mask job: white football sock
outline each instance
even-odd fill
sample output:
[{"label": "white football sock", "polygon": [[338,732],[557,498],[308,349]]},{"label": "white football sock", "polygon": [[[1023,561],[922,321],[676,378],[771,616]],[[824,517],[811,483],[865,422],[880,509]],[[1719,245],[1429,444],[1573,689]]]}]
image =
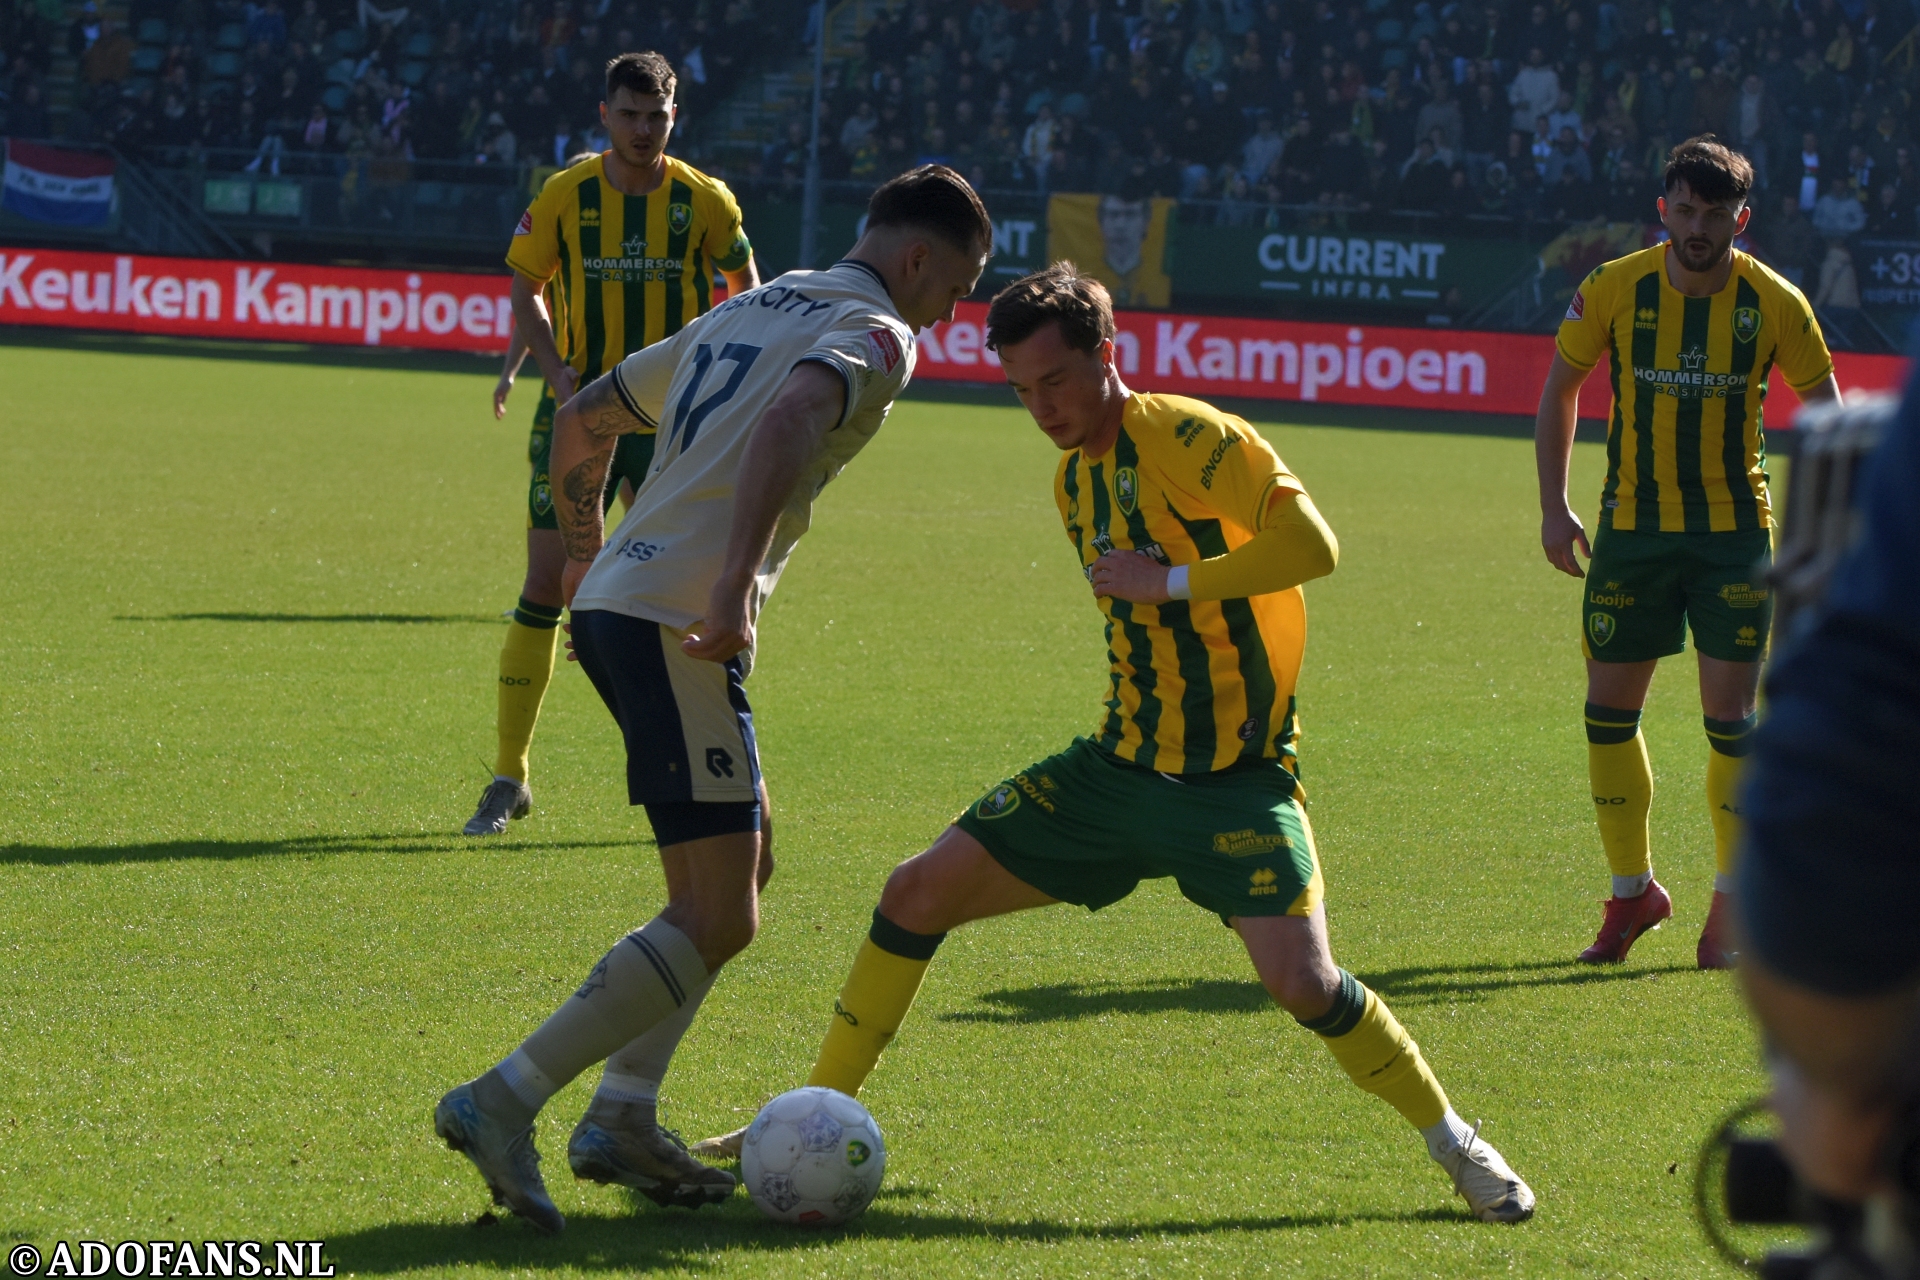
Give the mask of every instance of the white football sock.
[{"label": "white football sock", "polygon": [[711,978],[696,948],[682,931],[658,917],[617,943],[593,969],[582,986],[523,1043],[519,1051],[556,1091],[595,1062],[601,1061],[687,1004],[692,991],[703,988]]},{"label": "white football sock", "polygon": [[655,1102],[672,1057],[713,983],[711,976],[688,992],[685,1001],[676,1011],[627,1044],[609,1058],[596,1097],[615,1102]]},{"label": "white football sock", "polygon": [[1618,898],[1631,898],[1641,896],[1652,882],[1652,872],[1648,871],[1636,875],[1626,876],[1616,875],[1612,876],[1613,895]]},{"label": "white football sock", "polygon": [[1440,1121],[1421,1130],[1431,1156],[1438,1161],[1446,1153],[1464,1147],[1474,1132],[1450,1106]]}]

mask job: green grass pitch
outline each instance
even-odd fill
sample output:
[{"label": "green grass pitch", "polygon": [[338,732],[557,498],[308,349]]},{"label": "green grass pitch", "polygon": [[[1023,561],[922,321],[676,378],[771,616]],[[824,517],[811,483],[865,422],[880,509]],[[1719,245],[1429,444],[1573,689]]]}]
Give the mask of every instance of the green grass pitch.
[{"label": "green grass pitch", "polygon": [[[626,805],[616,729],[576,668],[558,673],[534,748],[535,815],[492,844],[454,838],[491,767],[492,666],[520,576],[529,384],[495,424],[482,373],[246,360],[131,344],[2,347],[0,551],[9,567],[0,789],[0,1235],[8,1240],[323,1239],[342,1275],[1061,1276],[1711,1276],[1723,1273],[1690,1219],[1687,1169],[1718,1115],[1764,1085],[1733,982],[1692,968],[1713,869],[1701,783],[1705,752],[1689,660],[1666,664],[1649,709],[1658,865],[1678,913],[1618,970],[1576,967],[1607,885],[1585,791],[1576,588],[1541,561],[1530,444],[1518,439],[1263,423],[1341,537],[1339,572],[1310,588],[1303,757],[1339,959],[1388,997],[1450,1092],[1539,1192],[1538,1218],[1516,1229],[1471,1222],[1413,1134],[1263,996],[1234,937],[1160,881],[1098,916],[1067,907],[967,927],[942,949],[910,1021],[865,1093],[891,1148],[883,1198],[849,1231],[809,1235],[765,1224],[744,1196],[701,1214],[672,1213],[566,1176],[563,1143],[595,1077],[562,1091],[538,1129],[567,1234],[547,1241],[512,1219],[477,1227],[485,1191],[430,1130],[437,1095],[503,1056],[660,897],[649,829]],[[909,401],[823,500],[765,621],[753,696],[779,832],[761,939],[725,972],[666,1084],[666,1119],[692,1136],[731,1127],[804,1075],[884,875],[986,787],[1094,725],[1105,678],[1100,626],[1049,497],[1055,453],[1010,399],[1000,406]],[[1583,444],[1574,463],[1579,508],[1593,507],[1603,458]]]}]

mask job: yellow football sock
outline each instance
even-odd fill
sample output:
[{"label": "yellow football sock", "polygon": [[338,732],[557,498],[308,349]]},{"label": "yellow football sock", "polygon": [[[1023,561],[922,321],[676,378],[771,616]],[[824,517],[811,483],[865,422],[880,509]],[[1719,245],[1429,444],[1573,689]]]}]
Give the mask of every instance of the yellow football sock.
[{"label": "yellow football sock", "polygon": [[806,1084],[833,1088],[854,1097],[909,1012],[931,958],[945,935],[914,934],[889,921],[876,910],[870,936],[861,946],[851,972],[836,1001],[830,1026]]},{"label": "yellow football sock", "polygon": [[1742,720],[1726,721],[1703,717],[1711,748],[1705,776],[1706,793],[1715,840],[1717,888],[1724,888],[1724,881],[1734,870],[1742,827],[1740,808],[1740,786],[1745,759],[1751,748],[1751,737],[1757,724],[1757,714],[1751,714]]},{"label": "yellow football sock", "polygon": [[495,775],[527,781],[529,774],[529,751],[541,704],[554,669],[559,609],[533,603],[522,597],[511,620],[499,659],[497,719],[498,747]]},{"label": "yellow football sock", "polygon": [[1653,793],[1653,779],[1643,736],[1639,730],[1640,712],[1587,703],[1585,717],[1588,740],[1591,791],[1603,845],[1612,874],[1617,877],[1643,876],[1650,872],[1650,840],[1647,822]]},{"label": "yellow football sock", "polygon": [[1341,990],[1328,1014],[1301,1024],[1318,1034],[1357,1087],[1386,1101],[1413,1125],[1423,1130],[1439,1123],[1448,1111],[1448,1099],[1415,1043],[1380,998],[1345,970],[1341,970]]}]

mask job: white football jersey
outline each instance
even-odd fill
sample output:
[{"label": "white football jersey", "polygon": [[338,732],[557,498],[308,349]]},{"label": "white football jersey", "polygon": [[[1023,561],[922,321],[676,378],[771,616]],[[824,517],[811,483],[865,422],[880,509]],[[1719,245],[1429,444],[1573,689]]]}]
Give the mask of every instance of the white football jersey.
[{"label": "white football jersey", "polygon": [[730,299],[668,339],[628,355],[612,372],[613,384],[630,410],[658,430],[654,455],[646,481],[582,581],[572,608],[609,610],[687,630],[706,613],[711,588],[724,564],[731,528],[737,475],[750,435],[796,365],[814,360],[838,371],[846,382],[845,411],[808,463],[781,517],[749,602],[754,617],[771,593],[797,540],[809,527],[813,499],[878,431],[893,400],[909,381],[915,358],[913,330],[900,318],[876,269],[845,259],[824,271],[795,271]]}]

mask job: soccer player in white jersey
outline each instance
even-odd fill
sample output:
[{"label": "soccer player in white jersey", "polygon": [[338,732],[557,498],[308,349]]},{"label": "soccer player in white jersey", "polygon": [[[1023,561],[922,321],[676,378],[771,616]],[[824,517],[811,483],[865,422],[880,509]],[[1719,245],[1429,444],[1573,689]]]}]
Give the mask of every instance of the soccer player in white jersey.
[{"label": "soccer player in white jersey", "polygon": [[[891,180],[872,196],[866,230],[845,259],[822,271],[796,271],[734,297],[668,339],[637,351],[568,402],[556,417],[551,468],[567,561],[563,579],[575,654],[624,732],[629,802],[645,806],[658,843],[669,898],[662,912],[607,951],[574,994],[498,1066],[446,1093],[435,1112],[435,1131],[476,1165],[497,1202],[549,1233],[565,1227],[539,1173],[531,1123],[549,1097],[596,1061],[607,1063],[597,1092],[568,1144],[575,1177],[630,1186],[662,1204],[696,1207],[731,1195],[734,1177],[700,1163],[656,1123],[656,1096],[670,1058],[722,964],[749,945],[758,927],[757,897],[771,872],[770,835],[744,678],[750,666],[756,618],[810,517],[812,500],[876,432],[913,370],[915,331],[946,318],[976,284],[992,245],[991,223],[975,191],[952,169],[928,164]],[[621,434],[657,429],[658,442],[647,478],[623,522],[603,539],[602,504],[609,461]]]}]

